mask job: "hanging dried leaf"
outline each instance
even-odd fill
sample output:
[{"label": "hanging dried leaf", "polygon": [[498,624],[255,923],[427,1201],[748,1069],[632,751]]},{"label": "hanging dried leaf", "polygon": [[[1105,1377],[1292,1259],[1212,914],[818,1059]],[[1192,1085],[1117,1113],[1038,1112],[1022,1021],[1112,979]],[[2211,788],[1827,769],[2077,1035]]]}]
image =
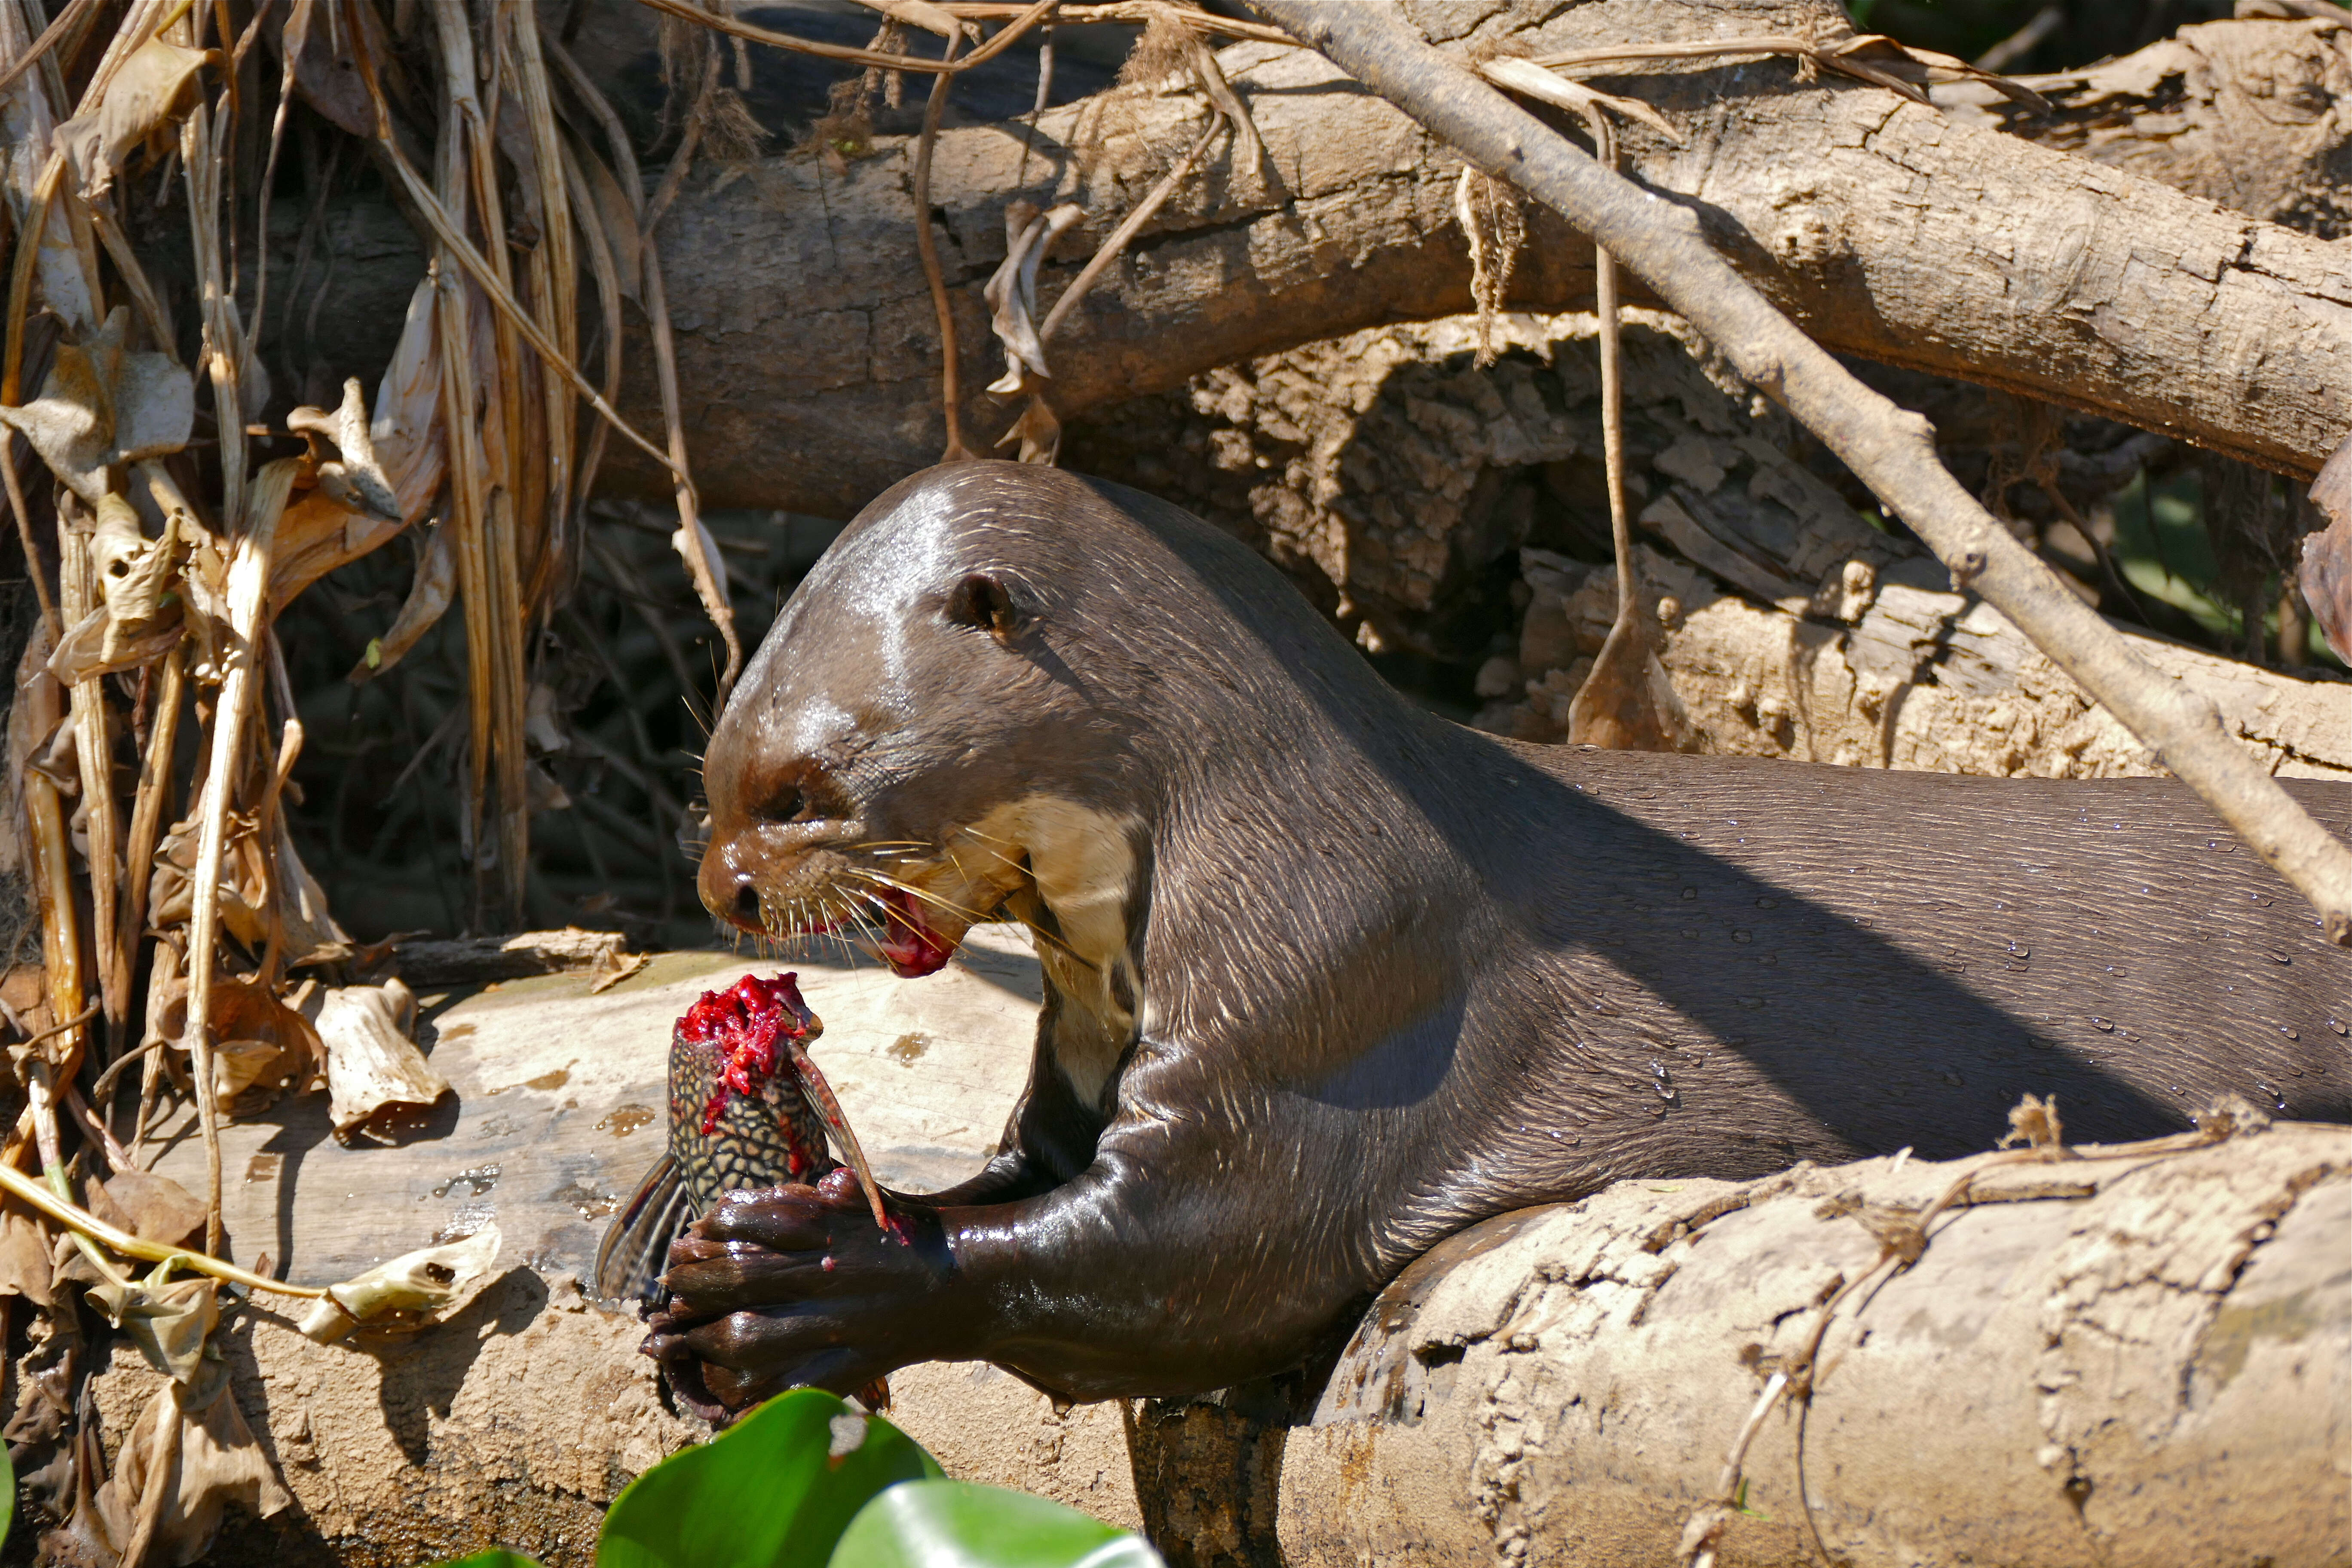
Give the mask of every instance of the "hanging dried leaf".
[{"label": "hanging dried leaf", "polygon": [[641,237],[635,210],[617,176],[583,142],[575,145],[575,163],[589,192],[598,224],[605,237],[622,296],[642,305]]},{"label": "hanging dried leaf", "polygon": [[182,552],[175,514],[165,515],[162,535],[152,542],[144,537],[136,511],[122,499],[110,492],[99,500],[90,549],[93,563],[98,568],[100,591],[110,620],[107,658],[113,658],[116,641],[149,631],[163,611]]},{"label": "hanging dried leaf", "polygon": [[194,395],[191,374],[163,353],[131,352],[125,343],[130,320],[128,307],[118,307],[83,343],[59,343],[39,396],[21,407],[0,407],[0,420],[21,432],[61,481],[93,507],[106,493],[105,470],[111,466],[176,452],[185,447],[193,426]]},{"label": "hanging dried leaf", "polygon": [[182,606],[176,602],[134,631],[125,636],[104,606],[96,609],[78,622],[48,658],[46,668],[49,675],[68,688],[81,679],[139,668],[164,657],[187,633]]},{"label": "hanging dried leaf", "polygon": [[312,426],[333,437],[348,433],[352,442],[337,441],[344,458],[321,469],[322,482],[332,468],[350,478],[353,446],[360,446],[368,485],[389,490],[389,503],[378,492],[373,504],[387,510],[373,512],[338,498],[337,487],[325,483],[291,504],[280,518],[273,556],[269,599],[273,616],[318,577],[378,548],[427,512],[442,487],[447,457],[440,414],[440,363],[434,308],[434,280],[429,277],[413,292],[400,342],[378,384],[373,416],[355,429],[352,424],[354,394],[347,387],[345,405],[331,423]]},{"label": "hanging dried leaf", "polygon": [[300,1332],[320,1343],[331,1343],[352,1331],[359,1323],[395,1313],[418,1314],[434,1312],[451,1304],[472,1285],[487,1277],[502,1244],[499,1228],[493,1223],[462,1240],[422,1249],[394,1258],[347,1281],[332,1285],[299,1322]]},{"label": "hanging dried leaf", "polygon": [[290,833],[285,812],[278,813],[276,855],[280,934],[287,968],[297,969],[314,964],[341,962],[351,957],[354,947],[349,935],[331,916],[324,890],[302,861]]},{"label": "hanging dried leaf", "polygon": [[218,50],[197,51],[159,38],[152,38],[131,55],[106,86],[99,107],[57,127],[54,142],[72,164],[86,199],[95,200],[108,190],[131,151],[154,138],[160,153],[168,143],[164,134],[195,108],[202,93],[198,72],[206,66],[219,67],[226,58]]},{"label": "hanging dried leaf", "polygon": [[81,679],[141,667],[166,655],[184,635],[183,605],[172,593],[182,552],[174,514],[166,514],[163,535],[153,541],[143,538],[136,513],[127,501],[110,492],[101,497],[89,547],[104,602],[73,626],[47,662],[49,674],[69,688]]},{"label": "hanging dried leaf", "polygon": [[99,1505],[101,1515],[134,1521],[132,1535],[121,1547],[124,1561],[192,1565],[205,1553],[218,1532],[226,1508],[232,1502],[264,1519],[279,1512],[294,1501],[246,1423],[231,1393],[226,1363],[205,1362],[192,1384],[172,1382],[156,1394],[126,1438]]},{"label": "hanging dried leaf", "polygon": [[435,1070],[414,1042],[415,998],[408,987],[397,978],[377,986],[352,986],[324,990],[317,996],[311,1014],[325,1051],[331,1117],[337,1140],[347,1144],[362,1140],[387,1143],[396,1141],[383,1129],[386,1122],[429,1108],[452,1091],[447,1080]]},{"label": "hanging dried leaf", "polygon": [[457,570],[452,531],[446,522],[433,528],[407,595],[394,624],[381,637],[374,639],[346,679],[357,686],[395,667],[447,610],[456,592]]},{"label": "hanging dried leaf", "polygon": [[1592,669],[1570,702],[1569,739],[1573,742],[1615,749],[1663,752],[1682,749],[1691,732],[1686,715],[1654,650],[1647,616],[1637,613],[1614,624]]},{"label": "hanging dried leaf", "polygon": [[1033,394],[1021,416],[998,442],[998,447],[1019,442],[1018,460],[1025,464],[1053,465],[1057,459],[1063,426],[1043,396]]},{"label": "hanging dried leaf", "polygon": [[1008,249],[1006,258],[985,285],[983,294],[992,311],[991,328],[1005,350],[1006,373],[986,390],[1001,395],[1018,395],[1030,376],[1050,377],[1035,321],[1037,312],[1036,286],[1041,263],[1056,237],[1084,216],[1076,205],[1064,203],[1043,214],[1031,203],[1017,200],[1008,207],[1005,216]]}]

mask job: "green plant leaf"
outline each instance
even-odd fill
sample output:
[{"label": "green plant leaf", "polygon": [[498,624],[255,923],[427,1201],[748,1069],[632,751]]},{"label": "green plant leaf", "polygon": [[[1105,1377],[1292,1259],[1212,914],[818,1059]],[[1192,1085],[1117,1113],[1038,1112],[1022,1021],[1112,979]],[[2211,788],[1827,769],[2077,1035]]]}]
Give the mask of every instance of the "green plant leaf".
[{"label": "green plant leaf", "polygon": [[434,1566],[434,1568],[542,1568],[536,1560],[501,1548],[493,1548],[459,1560],[450,1560]]},{"label": "green plant leaf", "polygon": [[845,1526],[876,1494],[898,1483],[942,1476],[931,1456],[888,1422],[853,1412],[841,1399],[821,1391],[803,1388],[768,1401],[712,1442],[674,1455],[638,1478],[615,1500],[606,1515],[596,1554],[597,1568],[810,1568],[825,1562]]},{"label": "green plant leaf", "polygon": [[867,1503],[842,1535],[831,1559],[831,1568],[1162,1568],[1162,1560],[1142,1539],[1043,1497],[986,1485],[941,1479],[913,1482],[892,1488]]},{"label": "green plant leaf", "polygon": [[5,1540],[12,1524],[16,1493],[16,1489],[12,1462],[9,1458],[5,1446],[0,1446],[0,1540]]}]

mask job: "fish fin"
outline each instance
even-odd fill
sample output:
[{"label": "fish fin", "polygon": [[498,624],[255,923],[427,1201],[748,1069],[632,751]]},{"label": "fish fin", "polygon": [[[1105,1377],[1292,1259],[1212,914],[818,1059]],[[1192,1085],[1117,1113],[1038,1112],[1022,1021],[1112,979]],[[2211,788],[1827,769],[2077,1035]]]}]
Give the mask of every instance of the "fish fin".
[{"label": "fish fin", "polygon": [[858,1177],[878,1229],[888,1233],[892,1228],[884,1206],[879,1184],[827,1080],[812,1058],[796,1044],[789,1053],[790,1060],[808,1096]]},{"label": "fish fin", "polygon": [[657,1281],[666,1268],[669,1247],[697,1215],[676,1158],[666,1152],[652,1165],[627,1203],[615,1214],[599,1246],[593,1272],[596,1297],[608,1301],[637,1300],[655,1305],[664,1293]]}]

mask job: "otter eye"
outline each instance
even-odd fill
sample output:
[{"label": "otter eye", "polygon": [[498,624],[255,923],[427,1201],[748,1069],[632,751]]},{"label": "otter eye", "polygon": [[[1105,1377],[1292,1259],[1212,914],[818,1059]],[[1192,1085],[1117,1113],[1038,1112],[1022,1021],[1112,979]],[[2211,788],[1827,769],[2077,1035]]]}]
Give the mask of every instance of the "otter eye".
[{"label": "otter eye", "polygon": [[803,822],[817,820],[827,815],[798,781],[783,783],[757,810],[755,815],[763,820],[774,822]]},{"label": "otter eye", "polygon": [[1002,642],[1018,632],[1025,621],[1003,584],[990,576],[976,574],[964,577],[949,595],[943,612],[950,623],[989,631]]}]

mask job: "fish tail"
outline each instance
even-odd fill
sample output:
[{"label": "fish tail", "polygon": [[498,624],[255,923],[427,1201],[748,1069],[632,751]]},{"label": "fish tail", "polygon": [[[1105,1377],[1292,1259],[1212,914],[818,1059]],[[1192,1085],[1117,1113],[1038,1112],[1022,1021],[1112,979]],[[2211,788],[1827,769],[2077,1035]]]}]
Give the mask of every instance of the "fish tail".
[{"label": "fish tail", "polygon": [[611,1301],[636,1300],[658,1306],[659,1279],[666,1268],[669,1247],[698,1215],[676,1157],[666,1152],[648,1169],[630,1200],[615,1214],[601,1242],[594,1263],[593,1279],[597,1299]]}]

